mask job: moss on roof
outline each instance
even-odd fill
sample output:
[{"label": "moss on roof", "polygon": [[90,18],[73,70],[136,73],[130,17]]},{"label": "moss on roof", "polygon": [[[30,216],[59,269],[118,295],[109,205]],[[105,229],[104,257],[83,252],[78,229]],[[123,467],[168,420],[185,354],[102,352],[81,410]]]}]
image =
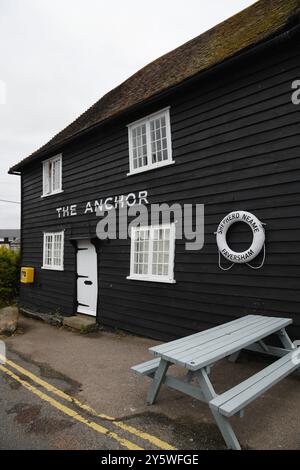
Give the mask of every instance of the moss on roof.
[{"label": "moss on roof", "polygon": [[13,167],[11,170],[18,170],[25,164],[59,147],[82,132],[108,119],[116,116],[128,109],[141,103],[170,88],[175,86],[196,75],[215,66],[246,48],[253,46],[273,35],[284,28],[290,18],[300,6],[300,0],[260,0],[251,6],[197,37],[152,62],[140,70],[120,85],[105,95],[67,127],[56,135],[45,145]]}]

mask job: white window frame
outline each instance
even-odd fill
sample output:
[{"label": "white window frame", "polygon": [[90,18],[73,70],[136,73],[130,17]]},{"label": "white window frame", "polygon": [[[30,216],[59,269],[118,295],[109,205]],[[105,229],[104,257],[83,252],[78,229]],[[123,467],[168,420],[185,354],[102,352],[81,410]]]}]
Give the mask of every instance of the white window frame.
[{"label": "white window frame", "polygon": [[[130,275],[126,278],[130,280],[135,280],[155,282],[172,283],[176,283],[174,276],[175,252],[175,238],[176,232],[175,227],[175,223],[171,223],[169,224],[165,224],[148,226],[144,226],[132,227],[131,232],[131,243],[130,266]],[[153,250],[153,233],[155,229],[163,229],[166,228],[170,228],[169,249],[169,256],[168,275],[153,275],[152,272]],[[146,275],[138,274],[134,273],[135,262],[134,257],[135,253],[134,248],[135,250],[135,239],[136,233],[140,230],[150,230],[149,242],[149,246],[148,265],[151,271],[151,272]]]},{"label": "white window frame", "polygon": [[[158,168],[175,163],[172,157],[172,142],[171,135],[170,112],[170,106],[157,112],[151,114],[143,118],[133,122],[127,125],[128,131],[129,153],[129,166],[130,170],[127,176],[147,171]],[[166,129],[167,147],[168,159],[159,162],[152,163],[151,140],[150,127],[150,121],[156,118],[163,117],[164,115],[166,122]],[[144,124],[146,125],[147,156],[148,164],[138,168],[134,168],[133,161],[134,161],[133,154],[133,149],[132,130],[137,127],[138,127]]]},{"label": "white window frame", "polygon": [[[46,197],[63,192],[62,185],[62,154],[59,154],[55,156],[45,160],[42,163],[42,169],[43,187],[43,191],[42,198]],[[50,181],[48,175],[46,176],[47,168],[50,162],[51,163],[55,162],[56,161],[60,161],[60,167],[59,184],[59,188],[58,188],[54,190],[53,187],[54,180],[53,178],[53,174],[51,171],[51,177]],[[47,186],[49,187],[49,191],[45,191]],[[48,178],[48,182],[46,182],[46,177],[47,177]],[[53,165],[52,168],[53,170]]]},{"label": "white window frame", "polygon": [[[61,271],[65,270],[64,269],[64,229],[63,231],[53,232],[44,232],[43,237],[43,264],[42,269]],[[54,256],[54,236],[56,235],[61,235],[62,238],[60,258],[61,258],[61,262],[59,266],[52,264],[50,264],[50,265],[46,263],[46,237],[51,235],[52,239],[52,262],[53,264]]]}]

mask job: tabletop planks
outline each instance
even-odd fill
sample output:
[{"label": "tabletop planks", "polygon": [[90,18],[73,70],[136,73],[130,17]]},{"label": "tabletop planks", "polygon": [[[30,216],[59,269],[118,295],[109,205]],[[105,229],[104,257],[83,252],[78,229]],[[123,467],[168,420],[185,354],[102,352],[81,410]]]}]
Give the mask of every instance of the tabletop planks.
[{"label": "tabletop planks", "polygon": [[286,318],[270,317],[258,315],[249,315],[207,330],[183,338],[150,348],[150,352],[170,362],[179,364],[191,370],[197,370],[230,355],[235,352],[240,350],[276,332],[292,323],[291,319]]}]

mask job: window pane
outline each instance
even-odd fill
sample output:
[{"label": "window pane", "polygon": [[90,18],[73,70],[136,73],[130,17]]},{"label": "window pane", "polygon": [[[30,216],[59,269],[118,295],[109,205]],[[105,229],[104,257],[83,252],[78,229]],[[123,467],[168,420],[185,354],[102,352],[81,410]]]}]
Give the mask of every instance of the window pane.
[{"label": "window pane", "polygon": [[146,124],[141,124],[141,125],[132,129],[132,146],[133,164],[133,168],[136,169],[148,165],[147,154],[147,143],[146,128]]},{"label": "window pane", "polygon": [[169,243],[170,229],[166,228],[162,228],[158,229],[153,229],[153,246],[152,269],[152,274],[158,276],[167,276],[169,269]]},{"label": "window pane", "polygon": [[45,265],[50,266],[52,265],[52,237],[50,234],[46,234],[45,237],[45,248],[44,246],[45,254],[45,260],[44,258]]},{"label": "window pane", "polygon": [[162,226],[160,227],[147,227],[137,228],[134,233],[134,237],[132,241],[132,250],[133,248],[132,260],[133,264],[132,269],[132,273],[150,280],[152,276],[156,278],[162,277],[162,280],[170,280],[172,273],[170,273],[170,258],[174,256],[170,253],[170,240],[171,230],[170,226]]},{"label": "window pane", "polygon": [[63,233],[48,233],[44,235],[44,266],[52,268],[63,268]]},{"label": "window pane", "polygon": [[53,265],[56,267],[60,267],[62,264],[61,254],[62,242],[62,235],[60,234],[55,234],[54,236],[54,240],[53,259]]},{"label": "window pane", "polygon": [[43,195],[51,194],[53,192],[61,190],[61,179],[62,161],[61,156],[59,156],[43,163]]},{"label": "window pane", "polygon": [[170,159],[171,157],[170,153],[171,151],[168,132],[169,126],[169,111],[164,111],[151,117],[147,117],[138,124],[133,124],[130,131],[131,135],[130,142],[131,147],[130,149],[131,167],[134,171],[140,168],[145,169],[153,164],[156,166],[162,164]]},{"label": "window pane", "polygon": [[149,229],[138,228],[135,233],[134,246],[134,268],[133,270],[135,274],[144,275],[148,275],[149,246]]},{"label": "window pane", "polygon": [[48,161],[43,163],[43,194],[45,195],[50,193],[51,185],[51,169],[50,162]]},{"label": "window pane", "polygon": [[157,163],[168,159],[167,139],[166,134],[166,121],[165,116],[163,116],[150,121],[151,150],[151,155],[152,163]]},{"label": "window pane", "polygon": [[57,159],[52,162],[52,189],[53,191],[57,191],[61,189],[60,186],[60,179],[61,167],[61,163],[60,159]]}]

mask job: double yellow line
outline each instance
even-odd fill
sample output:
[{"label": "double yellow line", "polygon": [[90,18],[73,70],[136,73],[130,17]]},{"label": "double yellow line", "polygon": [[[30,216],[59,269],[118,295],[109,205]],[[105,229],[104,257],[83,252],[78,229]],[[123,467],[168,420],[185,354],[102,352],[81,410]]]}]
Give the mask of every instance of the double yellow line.
[{"label": "double yellow line", "polygon": [[[0,353],[0,360],[29,379],[42,387],[49,392],[74,405],[93,416],[110,423],[126,432],[163,450],[175,450],[176,448],[155,436],[137,429],[125,423],[110,416],[96,412],[93,408],[88,405],[83,403],[50,384],[23,367],[8,359],[5,359]],[[0,370],[7,375],[19,383],[25,388],[55,408],[77,421],[96,431],[97,432],[113,439],[126,448],[130,450],[143,450],[143,448],[103,426],[84,417],[75,411],[38,389],[3,365],[0,365]]]}]

